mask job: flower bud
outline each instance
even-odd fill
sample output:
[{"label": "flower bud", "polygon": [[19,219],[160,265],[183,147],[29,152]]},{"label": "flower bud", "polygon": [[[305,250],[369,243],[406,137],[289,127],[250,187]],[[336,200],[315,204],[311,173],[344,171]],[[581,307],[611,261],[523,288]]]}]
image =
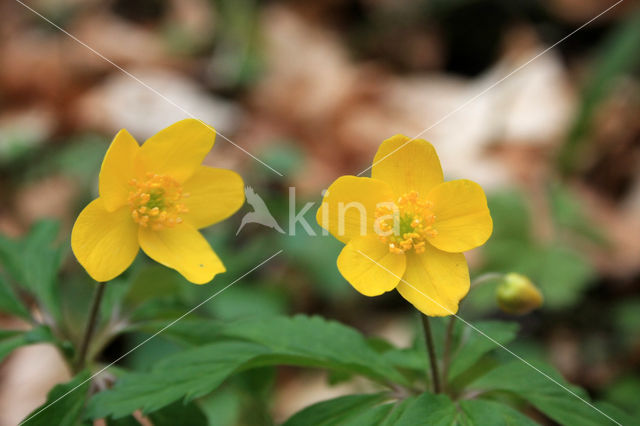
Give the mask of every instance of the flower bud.
[{"label": "flower bud", "polygon": [[524,315],[541,306],[543,302],[543,296],[536,286],[525,276],[515,273],[510,273],[505,275],[502,281],[499,285],[496,292],[497,302],[499,306],[504,312],[515,315]]}]

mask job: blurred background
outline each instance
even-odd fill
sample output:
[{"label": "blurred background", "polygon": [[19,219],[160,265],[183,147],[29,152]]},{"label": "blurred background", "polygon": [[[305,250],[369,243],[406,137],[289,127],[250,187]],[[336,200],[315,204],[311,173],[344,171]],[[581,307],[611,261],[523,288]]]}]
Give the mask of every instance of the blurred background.
[{"label": "blurred background", "polygon": [[[460,314],[465,319],[495,318],[519,321],[520,336],[510,349],[527,359],[545,359],[590,393],[640,416],[640,204],[640,11],[635,0],[624,1],[543,55],[529,61],[616,2],[605,0],[322,0],[310,1],[200,0],[31,0],[24,3],[105,57],[96,54],[14,0],[0,2],[0,235],[12,242],[27,238],[29,228],[42,219],[59,223],[57,243],[61,251],[62,273],[55,278],[61,290],[63,326],[68,336],[80,336],[93,285],[71,254],[68,241],[72,224],[82,207],[97,195],[97,173],[109,142],[118,130],[126,127],[140,142],[169,124],[193,114],[221,132],[205,164],[236,170],[264,200],[287,234],[251,223],[235,235],[243,215],[253,209],[247,204],[230,219],[204,232],[230,271],[205,286],[192,286],[170,271],[153,265],[141,254],[131,269],[112,288],[131,286],[155,296],[138,315],[142,318],[176,317],[282,248],[284,253],[201,308],[200,315],[223,320],[262,315],[303,313],[324,315],[400,345],[411,346],[418,322],[410,305],[394,292],[374,299],[359,295],[339,274],[334,263],[342,245],[331,237],[309,237],[299,225],[295,236],[289,236],[289,187],[295,187],[297,212],[307,202],[317,202],[305,216],[316,232],[315,213],[323,190],[338,176],[363,172],[383,140],[397,133],[429,139],[439,151],[446,179],[467,178],[479,182],[487,191],[496,230],[486,246],[467,254],[473,273],[515,271],[529,276],[544,292],[545,307],[525,317],[512,318],[498,311],[491,282],[477,289],[464,301]],[[313,371],[284,368],[230,381],[206,403],[223,424],[260,424],[259,418],[269,412],[277,421],[313,402],[352,391],[361,384]],[[70,377],[55,347],[40,343],[17,350],[0,365],[0,425],[13,425],[42,402],[52,385]],[[121,367],[146,369],[151,362],[179,349],[178,343],[158,337],[120,362]],[[101,360],[109,363],[148,335],[142,331],[110,340]],[[0,314],[0,328],[26,327],[17,318]],[[282,177],[228,142],[228,138],[279,172]]]}]

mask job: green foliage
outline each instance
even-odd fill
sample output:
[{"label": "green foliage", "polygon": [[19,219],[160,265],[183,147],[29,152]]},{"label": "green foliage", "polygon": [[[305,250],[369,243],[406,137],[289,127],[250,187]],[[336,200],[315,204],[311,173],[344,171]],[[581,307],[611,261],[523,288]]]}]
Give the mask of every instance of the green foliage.
[{"label": "green foliage", "polygon": [[28,331],[14,330],[0,330],[0,362],[14,350],[22,346],[44,342],[52,342],[53,338],[48,327],[44,326],[38,326]]},{"label": "green foliage", "polygon": [[41,152],[39,156],[39,161],[35,166],[31,165],[25,172],[27,179],[35,179],[56,173],[61,173],[74,179],[78,182],[84,182],[86,191],[92,186],[100,168],[101,163],[108,146],[108,140],[100,134],[81,134],[70,140],[68,144],[58,148],[51,152]]},{"label": "green foliage", "polygon": [[[492,370],[469,385],[469,388],[487,392],[492,391],[509,392],[529,402],[541,411],[561,424],[598,425],[615,424],[605,416],[592,407],[592,403],[584,391],[567,383],[561,376],[544,365],[532,364],[534,368],[518,360],[502,365]],[[545,375],[541,374],[541,370]],[[554,381],[550,380],[550,376]]]},{"label": "green foliage", "polygon": [[303,426],[313,424],[325,426],[338,424],[342,424],[350,418],[361,414],[368,411],[375,406],[388,398],[385,393],[379,393],[377,394],[359,394],[349,395],[321,402],[310,406],[300,411],[285,422],[282,426]]},{"label": "green foliage", "polygon": [[[580,299],[594,275],[594,270],[585,257],[569,244],[571,237],[580,237],[599,244],[603,243],[602,237],[582,214],[579,202],[568,194],[565,188],[558,185],[551,185],[549,189],[550,215],[551,225],[570,233],[570,235],[556,233],[557,238],[550,241],[537,241],[534,237],[534,216],[522,195],[515,192],[497,194],[489,198],[489,205],[494,222],[494,233],[483,249],[487,260],[483,270],[490,271],[517,272],[530,278],[541,291],[545,297],[543,309],[560,309],[573,305]],[[495,309],[495,285],[483,285],[476,289],[466,303],[479,310]]]},{"label": "green foliage", "polygon": [[176,402],[162,409],[150,414],[149,418],[154,426],[175,426],[177,419],[183,424],[191,426],[207,426],[208,422],[207,418],[197,404],[193,403],[184,404],[181,402]]},{"label": "green foliage", "polygon": [[[93,419],[106,417],[123,418],[139,408],[149,415],[179,404],[216,400],[206,396],[217,390],[223,383],[235,380],[247,371],[266,366],[287,365],[328,369],[352,376],[364,376],[386,389],[377,393],[344,396],[307,407],[287,420],[286,426],[307,424],[330,425],[357,425],[361,424],[402,425],[439,424],[446,425],[503,424],[536,424],[516,409],[528,402],[560,424],[605,424],[607,418],[563,388],[569,389],[591,404],[585,392],[568,384],[547,365],[535,365],[564,387],[559,385],[520,361],[504,361],[504,356],[495,356],[496,344],[464,324],[457,322],[453,330],[451,367],[449,371],[450,395],[435,395],[428,392],[411,397],[416,390],[424,386],[427,368],[424,350],[417,348],[399,349],[380,339],[367,340],[360,333],[343,325],[316,317],[297,316],[292,318],[278,317],[215,324],[216,332],[201,333],[196,330],[206,326],[207,322],[195,319],[185,323],[173,337],[196,346],[166,357],[158,362],[146,373],[131,372],[122,375],[113,389],[100,393],[91,400],[87,415]],[[489,321],[476,324],[477,328],[501,344],[507,344],[515,337],[517,326],[507,323]],[[447,323],[433,320],[435,338],[442,337]],[[606,413],[624,418],[625,413],[608,406]],[[247,387],[255,390],[263,388],[252,378]],[[397,395],[398,388],[406,388],[407,395]],[[443,348],[440,344],[436,351],[442,356]],[[478,395],[471,400],[467,395]]]},{"label": "green foliage", "polygon": [[480,425],[485,424],[495,426],[509,426],[513,425],[530,426],[538,424],[532,420],[516,410],[505,404],[488,400],[480,399],[475,400],[463,400],[459,402],[461,411],[458,422],[463,425]]},{"label": "green foliage", "polygon": [[628,374],[618,380],[609,387],[604,398],[608,401],[626,410],[640,420],[640,408],[637,402],[637,398],[640,393],[640,377]]},{"label": "green foliage", "polygon": [[20,284],[23,288],[35,296],[38,301],[47,312],[55,318],[60,318],[60,303],[57,285],[57,275],[67,248],[56,242],[59,229],[58,223],[54,221],[42,221],[35,224],[25,238],[14,240],[0,235],[0,262],[6,271],[16,283]]},{"label": "green foliage", "polygon": [[90,383],[89,379],[90,374],[86,371],[79,374],[67,383],[55,386],[48,394],[46,402],[28,415],[22,425],[33,426],[48,426],[52,424],[52,419],[55,419],[55,424],[59,426],[76,426],[80,424],[85,425],[90,424],[86,422],[82,422],[83,411],[88,394]]},{"label": "green foliage", "polygon": [[625,346],[631,347],[637,343],[640,338],[640,298],[632,298],[623,302],[617,306],[614,312],[614,320],[617,329]]},{"label": "green foliage", "polygon": [[449,372],[449,379],[454,380],[466,371],[474,366],[484,356],[496,348],[496,344],[485,336],[490,336],[494,340],[500,344],[505,345],[515,339],[518,329],[517,324],[494,321],[480,322],[473,325],[486,335],[483,335],[458,321],[454,333],[454,340],[458,344],[454,344],[452,353],[453,358]]},{"label": "green foliage", "polygon": [[220,342],[185,351],[168,357],[156,364],[150,373],[128,373],[121,378],[114,389],[100,393],[88,404],[89,415],[93,418],[112,416],[116,418],[129,414],[140,408],[146,413],[152,412],[169,405],[183,398],[189,400],[206,395],[219,386],[228,376],[248,363],[270,353],[269,349],[263,346],[246,342]]},{"label": "green foliage", "polygon": [[19,299],[13,290],[2,276],[0,276],[0,312],[12,314],[27,320],[31,320],[31,315],[27,309]]},{"label": "green foliage", "polygon": [[151,372],[145,374],[133,373],[125,375],[114,389],[100,394],[92,401],[90,410],[94,418],[110,415],[117,417],[130,413],[138,407],[150,412],[182,398],[189,400],[203,396],[215,389],[233,372],[264,365],[291,365],[326,368],[356,373],[382,383],[392,382],[406,383],[404,377],[379,354],[370,348],[363,336],[354,330],[338,323],[326,321],[318,317],[297,316],[293,318],[278,318],[239,322],[223,328],[220,334],[230,340],[207,344],[166,358],[155,365]]},{"label": "green foliage", "polygon": [[480,425],[484,424],[497,426],[518,425],[528,426],[537,424],[516,410],[504,404],[488,400],[461,400],[458,406],[447,396],[425,393],[420,396],[389,402],[389,396],[384,394],[359,394],[340,397],[315,404],[302,410],[290,418],[283,426],[323,425],[321,426],[371,424],[393,426],[404,425],[408,426],[421,425]]}]

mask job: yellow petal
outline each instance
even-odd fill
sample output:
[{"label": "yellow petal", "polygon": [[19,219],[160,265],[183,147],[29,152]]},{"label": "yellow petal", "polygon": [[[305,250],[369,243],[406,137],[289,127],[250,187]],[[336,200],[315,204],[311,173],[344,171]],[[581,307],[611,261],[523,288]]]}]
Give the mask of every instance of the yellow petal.
[{"label": "yellow petal", "polygon": [[216,274],[225,272],[225,267],[204,238],[190,223],[183,223],[174,227],[155,231],[148,228],[140,227],[139,236],[140,245],[146,254],[159,263],[176,270],[192,283],[203,284],[210,282]]},{"label": "yellow petal", "polygon": [[123,207],[113,212],[109,212],[105,209],[102,199],[98,198],[85,207],[75,222],[71,236],[71,244],[74,254],[80,263],[94,280],[101,282],[106,282],[116,277],[128,268],[135,258],[139,250],[138,239],[138,227],[131,218],[129,207]]},{"label": "yellow petal", "polygon": [[405,270],[405,255],[390,253],[387,246],[374,236],[354,238],[342,249],[337,261],[338,269],[345,279],[359,292],[367,296],[377,296],[395,288],[403,274]]},{"label": "yellow petal", "polygon": [[142,145],[137,159],[140,169],[145,172],[150,172],[170,176],[180,182],[184,182],[195,173],[205,157],[213,146],[216,134],[214,129],[201,121],[193,119],[184,119],[162,130],[150,138]]},{"label": "yellow petal", "polygon": [[455,180],[438,185],[427,195],[427,199],[433,203],[433,212],[436,217],[433,227],[437,231],[437,235],[428,238],[430,243],[441,250],[449,252],[461,252],[473,249],[485,243],[492,233],[493,225],[484,192],[478,184],[468,180]]},{"label": "yellow petal", "polygon": [[397,289],[401,295],[423,313],[430,316],[445,316],[457,313],[459,301],[469,292],[470,282],[467,264],[464,255],[459,253],[446,253],[428,245],[425,252],[418,254],[413,252],[406,255],[407,261],[405,274],[402,281],[398,284]]},{"label": "yellow petal", "polygon": [[242,178],[236,173],[229,170],[200,166],[197,171],[183,186],[184,192],[190,195],[182,200],[189,211],[184,218],[197,228],[204,228],[220,221],[228,217],[238,210],[244,202],[244,186]]},{"label": "yellow petal", "polygon": [[316,218],[319,225],[327,230],[335,237],[346,244],[353,237],[374,234],[375,212],[377,203],[393,201],[394,197],[390,187],[382,181],[370,178],[350,176],[341,176],[329,188],[317,213]]},{"label": "yellow petal", "polygon": [[431,188],[443,182],[443,174],[439,159],[433,146],[428,142],[422,139],[411,139],[402,135],[396,135],[384,141],[380,146],[375,156],[372,168],[372,178],[387,182],[398,197],[411,191],[417,191],[421,196],[425,196]]},{"label": "yellow petal", "polygon": [[134,161],[140,148],[135,139],[125,129],[121,129],[113,140],[106,154],[101,167],[99,178],[99,186],[100,198],[103,200],[104,206],[108,211],[114,211],[125,204],[130,190],[129,182],[134,176]]}]

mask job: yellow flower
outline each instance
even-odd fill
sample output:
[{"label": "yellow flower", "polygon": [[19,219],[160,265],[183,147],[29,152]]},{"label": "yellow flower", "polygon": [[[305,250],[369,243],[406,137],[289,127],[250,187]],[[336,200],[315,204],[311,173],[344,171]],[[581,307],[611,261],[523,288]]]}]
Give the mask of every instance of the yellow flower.
[{"label": "yellow flower", "polygon": [[478,184],[467,180],[443,181],[443,174],[439,159],[432,145],[424,140],[409,140],[407,136],[397,135],[382,142],[374,159],[371,178],[350,176],[341,176],[330,186],[317,213],[317,222],[346,245],[337,259],[338,270],[357,291],[367,296],[375,296],[395,289],[425,315],[444,316],[457,312],[459,301],[467,294],[470,284],[468,269],[463,252],[484,244],[491,235],[493,226],[484,192]]},{"label": "yellow flower", "polygon": [[225,271],[225,267],[198,230],[223,220],[240,208],[244,201],[243,182],[239,175],[229,170],[202,166],[201,162],[214,144],[215,130],[198,120],[188,119],[174,124],[148,139],[141,147],[124,128],[116,135],[103,160],[99,178],[99,197],[84,208],[74,225],[71,238],[72,249],[79,262],[96,281],[103,282],[113,279],[130,266],[141,247],[148,256],[167,267],[175,269],[188,280],[197,284],[208,283],[217,274]]}]

